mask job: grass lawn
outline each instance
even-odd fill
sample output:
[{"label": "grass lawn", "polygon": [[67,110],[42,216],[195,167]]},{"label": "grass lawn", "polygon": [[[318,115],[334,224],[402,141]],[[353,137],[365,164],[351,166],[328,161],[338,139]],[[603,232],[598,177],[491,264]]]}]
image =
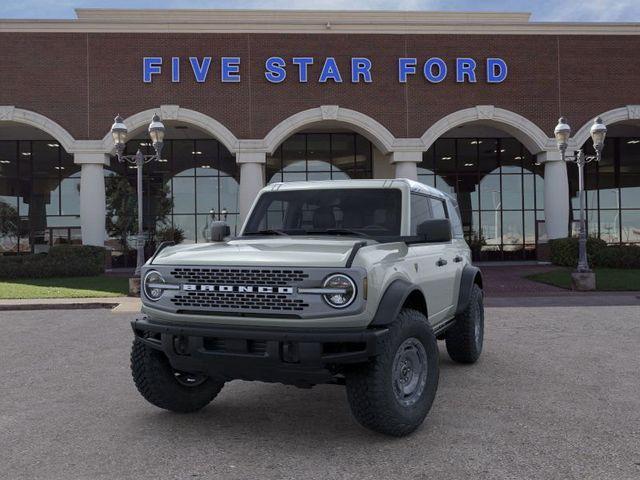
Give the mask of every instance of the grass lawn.
[{"label": "grass lawn", "polygon": [[[640,269],[618,269],[596,268],[594,270],[596,274],[596,289],[602,291],[640,291]],[[530,275],[525,277],[531,280],[564,288],[571,289],[571,272],[575,269],[569,268],[559,268],[556,270]]]},{"label": "grass lawn", "polygon": [[53,298],[73,298],[106,297],[126,296],[128,292],[128,278],[118,277],[96,276],[94,277],[79,277],[34,279],[0,280],[0,299],[30,299]]}]

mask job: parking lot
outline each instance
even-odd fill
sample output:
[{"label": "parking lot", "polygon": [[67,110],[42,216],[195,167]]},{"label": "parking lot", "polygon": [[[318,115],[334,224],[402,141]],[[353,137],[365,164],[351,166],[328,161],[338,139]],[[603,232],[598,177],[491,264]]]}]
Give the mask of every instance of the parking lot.
[{"label": "parking lot", "polygon": [[351,418],[343,387],[323,385],[307,391],[280,385],[232,382],[206,410],[190,416],[164,412],[146,403],[136,392],[129,374],[130,316],[103,310],[0,312],[0,478],[85,479],[166,478],[273,479],[508,478],[567,478],[627,479],[640,477],[640,307],[593,307],[487,308],[485,353],[475,366],[453,365],[442,346],[440,387],[434,406],[423,427],[410,438],[391,439],[363,429]]}]

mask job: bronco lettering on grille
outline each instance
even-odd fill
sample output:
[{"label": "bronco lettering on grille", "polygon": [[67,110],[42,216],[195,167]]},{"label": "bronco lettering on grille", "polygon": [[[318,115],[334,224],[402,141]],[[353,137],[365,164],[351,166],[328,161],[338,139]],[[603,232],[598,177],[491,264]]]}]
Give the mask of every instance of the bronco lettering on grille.
[{"label": "bronco lettering on grille", "polygon": [[254,293],[277,294],[285,294],[290,295],[294,293],[294,288],[292,287],[253,286],[237,285],[217,285],[195,284],[183,284],[181,289],[185,291],[204,292],[240,293]]}]

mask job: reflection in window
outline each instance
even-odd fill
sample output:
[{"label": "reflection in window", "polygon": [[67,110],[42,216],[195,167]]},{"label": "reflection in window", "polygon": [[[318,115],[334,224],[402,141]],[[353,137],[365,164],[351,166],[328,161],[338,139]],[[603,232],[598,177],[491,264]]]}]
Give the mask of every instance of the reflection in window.
[{"label": "reflection in window", "polygon": [[543,168],[535,163],[535,157],[529,153],[518,140],[510,138],[443,138],[437,140],[429,150],[423,154],[423,161],[418,166],[419,181],[455,195],[459,205],[466,239],[470,244],[475,256],[485,259],[534,258],[536,246],[538,242],[537,219],[543,219]]},{"label": "reflection in window", "polygon": [[80,166],[73,164],[73,158],[55,140],[44,140],[34,141],[22,140],[20,141],[0,141],[0,253],[23,253],[48,251],[49,246],[64,243],[79,243],[79,176]]},{"label": "reflection in window", "polygon": [[[239,172],[234,156],[216,139],[174,140],[165,140],[162,155],[162,161],[156,161],[146,164],[143,169],[143,178],[145,230],[154,232],[169,227],[178,228],[183,231],[185,243],[201,242],[208,241],[208,230],[214,214],[217,221],[222,210],[227,210],[226,219],[233,235],[237,232]],[[116,175],[125,176],[135,191],[136,179],[136,169],[113,158],[111,162],[111,171],[104,170],[106,176]],[[139,147],[146,154],[151,154],[153,149],[148,140],[140,139],[128,142],[126,148],[128,154],[135,153]],[[162,220],[158,207],[157,198],[164,198],[165,193],[172,204],[167,217]]]},{"label": "reflection in window", "polygon": [[372,178],[372,145],[367,139],[358,134],[352,133],[302,133],[291,136],[272,155],[267,157],[266,170],[267,183],[297,181],[330,180],[338,180],[354,178]]},{"label": "reflection in window", "polygon": [[[631,137],[607,137],[601,161],[588,164],[585,170],[585,187],[588,230],[589,234],[599,237],[609,243],[639,243],[640,218],[637,213],[640,208],[640,139]],[[571,213],[572,231],[577,231],[579,216],[578,175],[576,164],[567,164],[572,209]],[[585,151],[592,151],[591,139],[584,146]]]}]

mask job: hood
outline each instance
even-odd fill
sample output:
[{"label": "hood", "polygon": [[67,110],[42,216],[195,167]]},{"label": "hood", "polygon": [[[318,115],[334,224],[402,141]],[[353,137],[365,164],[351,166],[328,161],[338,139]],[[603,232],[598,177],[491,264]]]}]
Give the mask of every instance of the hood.
[{"label": "hood", "polygon": [[344,267],[353,248],[356,243],[364,240],[360,238],[330,237],[263,237],[252,239],[238,239],[225,242],[187,245],[180,245],[163,249],[152,262],[153,265],[195,265],[202,266],[217,265],[252,266],[329,267]]}]

